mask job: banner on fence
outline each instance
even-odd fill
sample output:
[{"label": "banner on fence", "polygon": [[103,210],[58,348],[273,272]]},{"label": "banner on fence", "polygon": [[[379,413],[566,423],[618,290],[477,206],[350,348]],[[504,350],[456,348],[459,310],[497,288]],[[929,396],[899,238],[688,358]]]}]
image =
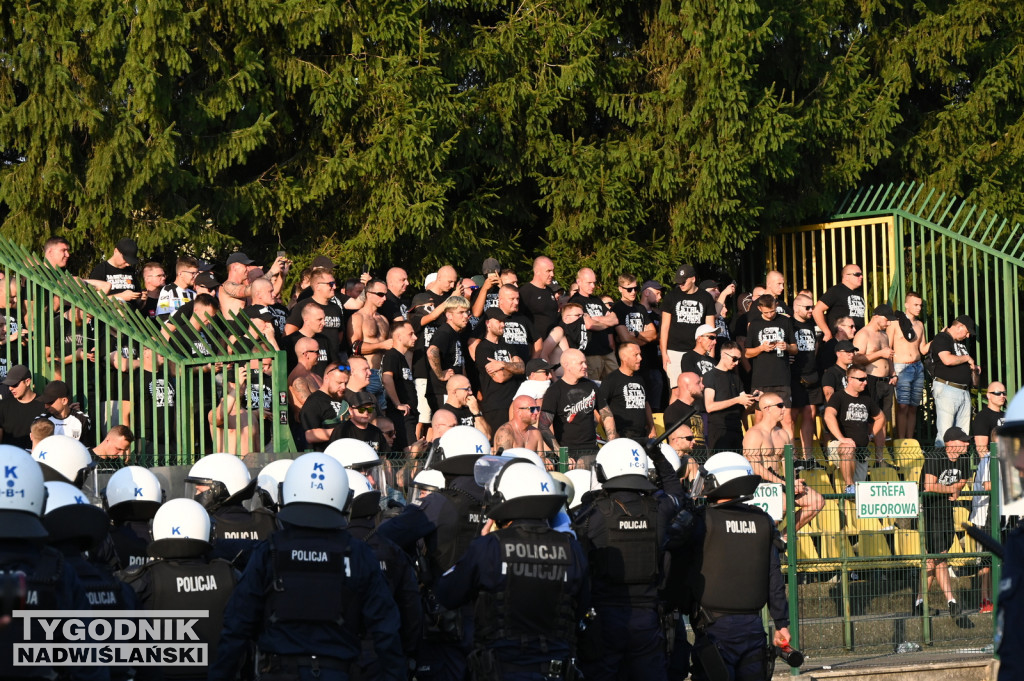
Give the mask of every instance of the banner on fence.
[{"label": "banner on fence", "polygon": [[918,482],[881,481],[879,482],[857,482],[855,488],[856,513],[859,518],[882,518],[917,517],[919,513],[919,503]]},{"label": "banner on fence", "polygon": [[747,503],[757,506],[768,513],[775,521],[781,520],[784,516],[784,509],[785,489],[782,484],[774,483],[761,483],[756,490],[753,499]]}]

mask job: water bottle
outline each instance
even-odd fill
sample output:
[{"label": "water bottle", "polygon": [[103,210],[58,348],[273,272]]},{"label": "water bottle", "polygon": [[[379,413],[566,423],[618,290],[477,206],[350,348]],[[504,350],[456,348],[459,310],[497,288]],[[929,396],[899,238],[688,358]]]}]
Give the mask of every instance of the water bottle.
[{"label": "water bottle", "polygon": [[785,356],[785,352],[783,348],[779,347],[776,347],[776,354],[778,358],[782,358]]}]

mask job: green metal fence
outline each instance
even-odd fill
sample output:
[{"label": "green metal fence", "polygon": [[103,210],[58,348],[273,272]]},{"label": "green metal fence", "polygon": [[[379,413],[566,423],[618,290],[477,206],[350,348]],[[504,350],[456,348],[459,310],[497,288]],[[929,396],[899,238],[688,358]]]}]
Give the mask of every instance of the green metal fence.
[{"label": "green metal fence", "polygon": [[41,257],[0,238],[0,304],[6,323],[0,326],[0,375],[16,364],[25,364],[33,374],[35,392],[41,392],[48,381],[59,378],[69,385],[71,398],[90,416],[92,434],[85,439],[97,442],[116,424],[128,425],[137,437],[131,461],[151,465],[186,463],[214,450],[246,455],[260,450],[295,451],[288,425],[286,356],[242,314],[229,321],[220,316],[179,318],[174,328],[144,317],[136,307],[102,294],[98,289],[49,265]]}]

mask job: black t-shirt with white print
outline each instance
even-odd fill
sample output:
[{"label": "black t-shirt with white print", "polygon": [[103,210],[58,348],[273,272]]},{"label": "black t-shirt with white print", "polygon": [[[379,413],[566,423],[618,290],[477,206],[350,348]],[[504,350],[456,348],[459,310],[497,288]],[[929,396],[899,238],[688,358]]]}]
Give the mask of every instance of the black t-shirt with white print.
[{"label": "black t-shirt with white print", "polygon": [[934,374],[936,378],[962,385],[970,386],[972,382],[970,364],[965,362],[954,366],[949,366],[943,363],[939,357],[940,352],[949,352],[955,356],[962,356],[970,354],[967,344],[962,341],[954,341],[951,335],[945,330],[936,335],[930,346],[929,350],[934,360]]},{"label": "black t-shirt with white print", "polygon": [[[429,346],[437,348],[440,354],[440,366],[442,375],[449,369],[453,370],[455,374],[465,374],[465,351],[461,336],[449,323],[443,323],[432,336]],[[438,379],[433,370],[428,372],[429,384],[435,394],[441,395],[446,392],[445,383]]]},{"label": "black t-shirt with white print", "polygon": [[[696,351],[685,353],[680,363],[680,373],[690,372],[695,373],[703,378],[710,373],[716,366],[713,356],[698,354]],[[698,412],[705,412],[705,406],[702,392],[701,396],[694,399],[694,406]]]},{"label": "black t-shirt with white print", "polygon": [[860,330],[865,325],[866,303],[863,294],[863,288],[852,289],[840,283],[827,290],[820,300],[829,307],[825,315],[827,324],[830,330],[839,318],[848,316],[853,319],[856,329]]},{"label": "black t-shirt with white print", "polygon": [[794,318],[792,322],[797,351],[790,369],[794,379],[802,379],[811,385],[819,381],[819,374],[816,362],[816,358],[818,346],[818,338],[816,334],[816,324],[811,320],[802,322]]},{"label": "black t-shirt with white print", "polygon": [[129,265],[122,268],[116,268],[107,261],[103,261],[95,266],[89,275],[89,279],[104,281],[110,284],[110,289],[107,295],[112,296],[125,291],[134,291],[139,290],[136,281],[135,268]]},{"label": "black t-shirt with white print", "polygon": [[[612,352],[609,337],[612,329],[600,330],[592,330],[587,331],[589,339],[586,347],[583,351],[586,356],[599,356],[606,355]],[[571,297],[569,302],[580,304],[583,308],[585,314],[591,317],[600,317],[608,313],[608,309],[603,301],[598,296],[584,296],[577,294]]]},{"label": "black t-shirt with white print", "polygon": [[496,382],[486,371],[487,363],[493,359],[505,362],[512,362],[516,357],[512,348],[505,343],[503,339],[499,339],[499,343],[494,343],[484,338],[477,344],[475,361],[479,376],[482,393],[481,411],[488,413],[500,412],[507,414],[508,410],[523,379],[523,375],[515,375],[503,383]]},{"label": "black t-shirt with white print", "polygon": [[844,436],[855,441],[856,447],[864,447],[868,445],[873,427],[873,419],[881,411],[875,401],[871,399],[866,389],[860,396],[851,396],[844,390],[837,390],[829,401],[826,407],[835,408],[840,429]]},{"label": "black t-shirt with white print", "polygon": [[677,286],[666,292],[659,311],[670,314],[667,344],[667,350],[685,352],[693,349],[695,345],[695,335],[697,328],[705,323],[707,316],[714,316],[716,311],[715,302],[711,295],[705,290],[698,290],[691,294],[685,293]]},{"label": "black t-shirt with white print", "polygon": [[569,385],[560,379],[553,381],[544,396],[542,410],[553,414],[554,434],[560,445],[575,449],[596,449],[596,428],[594,416],[597,398],[597,383],[582,377],[576,384]]},{"label": "black t-shirt with white print", "polygon": [[[789,386],[791,378],[789,355],[784,349],[781,357],[776,349],[757,354],[752,360],[752,377],[751,384],[754,389],[770,386]],[[788,344],[795,342],[791,319],[777,314],[772,320],[765,320],[760,316],[749,323],[747,330],[747,343],[749,347],[782,341]]]},{"label": "black t-shirt with white print", "polygon": [[[392,374],[396,393],[400,403],[409,405],[412,411],[418,414],[418,401],[412,369],[406,359],[405,354],[396,349],[392,348],[386,351],[382,357],[381,370],[382,374]],[[392,402],[389,397],[388,402]]]},{"label": "black t-shirt with white print", "polygon": [[646,385],[639,375],[626,376],[619,368],[607,375],[602,381],[598,391],[597,406],[599,410],[607,406],[611,410],[619,436],[635,439],[646,438],[648,434],[646,415]]}]

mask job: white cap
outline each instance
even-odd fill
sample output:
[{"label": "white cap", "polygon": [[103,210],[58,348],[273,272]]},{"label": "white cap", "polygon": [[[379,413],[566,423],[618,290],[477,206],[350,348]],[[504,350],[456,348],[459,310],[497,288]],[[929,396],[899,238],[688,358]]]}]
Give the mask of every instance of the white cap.
[{"label": "white cap", "polygon": [[716,327],[711,325],[703,324],[696,329],[694,339],[698,338],[706,334],[712,333],[717,336],[718,331]]}]

